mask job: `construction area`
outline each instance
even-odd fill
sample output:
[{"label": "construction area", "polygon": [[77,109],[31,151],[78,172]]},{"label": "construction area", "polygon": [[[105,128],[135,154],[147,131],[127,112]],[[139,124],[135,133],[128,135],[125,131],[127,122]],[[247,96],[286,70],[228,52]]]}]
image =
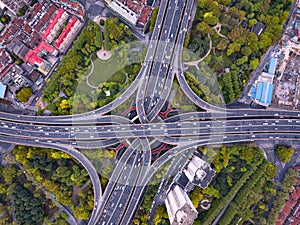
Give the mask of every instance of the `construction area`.
[{"label": "construction area", "polygon": [[285,67],[284,71],[276,81],[275,79],[275,91],[272,103],[273,108],[274,107],[278,107],[286,109],[300,109],[299,100],[300,86],[299,88],[300,70],[299,66],[300,62],[300,56],[292,53],[292,56],[289,56],[289,60]]},{"label": "construction area", "polygon": [[266,64],[265,68],[259,77],[254,83],[249,95],[253,100],[255,102],[266,107],[286,109],[295,110],[300,109],[299,94],[300,96],[300,87],[299,83],[300,79],[300,66],[299,68],[300,60],[300,2],[299,0],[282,36],[273,52],[271,54],[270,61]]},{"label": "construction area", "polygon": [[277,64],[275,74],[277,78],[274,82],[274,93],[272,101],[271,107],[287,109],[300,109],[299,101],[299,97],[300,89],[299,85],[300,75],[300,70],[299,66],[300,60],[300,37],[299,33],[300,29],[300,6],[298,1],[298,8],[296,8],[292,17],[283,36],[274,52],[274,55],[277,59]]}]

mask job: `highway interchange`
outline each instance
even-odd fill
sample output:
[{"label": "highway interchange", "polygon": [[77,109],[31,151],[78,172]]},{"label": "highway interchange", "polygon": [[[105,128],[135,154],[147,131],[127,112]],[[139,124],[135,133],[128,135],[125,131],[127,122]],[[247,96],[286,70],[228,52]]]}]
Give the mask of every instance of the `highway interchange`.
[{"label": "highway interchange", "polygon": [[[198,1],[192,0],[166,0],[161,2],[155,27],[149,45],[148,51],[141,70],[136,79],[127,90],[111,103],[99,109],[87,113],[68,116],[31,116],[0,113],[0,141],[17,144],[58,149],[67,152],[77,159],[87,170],[92,180],[94,191],[94,209],[88,224],[129,224],[132,220],[152,177],[159,168],[175,156],[179,156],[188,150],[202,145],[241,142],[260,140],[299,140],[300,134],[300,112],[279,110],[229,109],[207,103],[197,96],[188,85],[185,79],[181,59],[182,48],[187,28],[192,19],[190,15],[191,10]],[[113,145],[125,141],[130,144],[119,160],[110,178],[104,193],[103,194],[97,172],[92,164],[78,149],[92,149]],[[158,118],[158,114],[164,105],[168,103],[172,84],[175,76],[183,91],[193,103],[206,111],[181,114],[166,119]],[[114,115],[104,115],[123,103],[136,93],[135,101],[137,116],[134,120]],[[175,146],[155,161],[151,157],[151,142],[155,140]]]}]

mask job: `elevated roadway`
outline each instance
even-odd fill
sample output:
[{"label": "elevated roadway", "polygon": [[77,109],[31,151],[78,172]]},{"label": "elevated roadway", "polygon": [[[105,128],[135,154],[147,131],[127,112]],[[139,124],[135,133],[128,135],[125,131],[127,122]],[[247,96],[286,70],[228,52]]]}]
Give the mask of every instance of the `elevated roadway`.
[{"label": "elevated roadway", "polygon": [[241,119],[222,120],[195,120],[194,117],[188,121],[186,119],[168,123],[162,122],[147,124],[100,125],[72,127],[64,127],[20,124],[13,122],[0,122],[0,134],[3,136],[13,136],[22,139],[33,140],[36,142],[45,141],[50,144],[54,141],[61,141],[76,146],[77,144],[85,141],[90,142],[102,141],[102,143],[108,142],[108,145],[112,145],[113,141],[119,142],[126,139],[132,138],[134,139],[139,137],[143,138],[158,137],[178,137],[182,139],[186,137],[190,137],[194,136],[198,137],[218,134],[222,132],[225,136],[228,133],[234,133],[238,134],[247,133],[264,132],[275,133],[279,131],[288,133],[291,132],[300,132],[300,117],[297,119],[271,119],[265,118],[249,119],[245,118]]}]

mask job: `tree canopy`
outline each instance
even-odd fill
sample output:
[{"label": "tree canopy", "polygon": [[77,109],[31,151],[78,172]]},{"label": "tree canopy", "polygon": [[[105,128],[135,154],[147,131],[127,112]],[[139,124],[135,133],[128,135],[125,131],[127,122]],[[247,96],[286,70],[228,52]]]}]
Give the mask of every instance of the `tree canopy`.
[{"label": "tree canopy", "polygon": [[291,158],[294,153],[294,149],[290,147],[282,146],[277,146],[276,151],[276,153],[282,162],[289,162]]},{"label": "tree canopy", "polygon": [[24,87],[26,88],[22,88],[16,95],[16,96],[18,100],[18,101],[23,102],[27,102],[28,100],[32,95],[32,89],[28,87]]}]

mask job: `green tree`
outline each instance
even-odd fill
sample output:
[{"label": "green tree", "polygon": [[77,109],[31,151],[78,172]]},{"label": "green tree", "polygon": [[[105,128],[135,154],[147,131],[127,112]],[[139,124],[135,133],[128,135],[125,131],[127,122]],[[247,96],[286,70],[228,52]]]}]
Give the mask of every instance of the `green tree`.
[{"label": "green tree", "polygon": [[76,206],[74,210],[74,214],[77,219],[88,219],[88,218],[90,214],[85,205],[84,202],[81,201],[79,205]]},{"label": "green tree", "polygon": [[99,24],[102,26],[105,24],[105,20],[101,19],[100,18]]},{"label": "green tree", "polygon": [[157,16],[158,12],[158,8],[154,8],[152,12],[152,14],[149,21],[149,30],[152,31],[153,31]]},{"label": "green tree", "polygon": [[218,22],[218,18],[212,13],[214,12],[208,12],[204,14],[204,22],[208,24],[213,26],[217,24]]},{"label": "green tree", "polygon": [[225,50],[227,48],[229,41],[229,40],[224,38],[222,39],[221,40],[216,47],[217,47],[218,50]]},{"label": "green tree", "polygon": [[27,102],[28,100],[32,95],[32,89],[27,87],[26,88],[22,88],[16,95],[16,96],[18,100],[18,101],[23,102]]},{"label": "green tree", "polygon": [[256,19],[252,19],[250,20],[249,21],[249,26],[252,27],[257,23],[257,20]]},{"label": "green tree", "polygon": [[205,195],[206,195],[214,197],[219,198],[219,191],[213,187],[211,186],[210,186],[206,188],[201,192]]},{"label": "green tree", "polygon": [[256,69],[258,67],[259,63],[259,59],[255,58],[255,59],[250,60],[250,64],[252,69]]},{"label": "green tree", "polygon": [[4,168],[3,171],[3,176],[6,184],[7,183],[11,181],[11,180],[17,176],[17,172],[16,168],[12,166],[13,167]]},{"label": "green tree", "polygon": [[282,146],[278,146],[276,149],[276,153],[281,160],[282,162],[286,162],[290,161],[291,158],[294,153],[294,149],[289,147]]},{"label": "green tree", "polygon": [[6,15],[3,15],[0,19],[2,23],[7,24],[9,23],[11,19],[10,16]]},{"label": "green tree", "polygon": [[208,33],[210,30],[210,26],[205,22],[201,22],[197,25],[196,30],[200,31],[204,33]]},{"label": "green tree", "polygon": [[246,46],[245,46],[241,49],[241,53],[245,56],[249,56],[252,52],[250,47]]},{"label": "green tree", "polygon": [[189,44],[190,40],[190,33],[186,33],[186,34],[184,42],[184,48],[187,48]]},{"label": "green tree", "polygon": [[9,187],[8,192],[11,195],[14,202],[15,211],[16,217],[18,224],[39,224],[43,221],[44,212],[42,208],[41,202],[36,198],[33,195],[30,191],[19,184],[15,183]]}]

